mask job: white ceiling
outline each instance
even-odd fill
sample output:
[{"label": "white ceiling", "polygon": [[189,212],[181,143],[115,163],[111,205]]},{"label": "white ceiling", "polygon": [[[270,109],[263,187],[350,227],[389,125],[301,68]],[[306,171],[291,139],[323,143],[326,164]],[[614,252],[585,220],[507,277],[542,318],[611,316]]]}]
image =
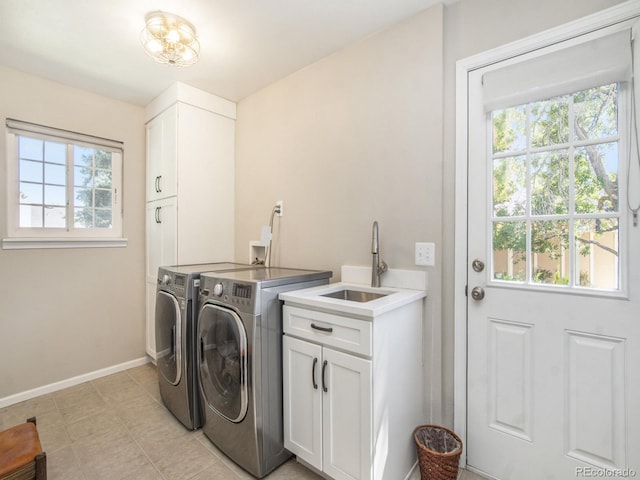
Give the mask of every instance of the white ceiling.
[{"label": "white ceiling", "polygon": [[[0,0],[0,64],[76,87],[135,104],[145,105],[175,81],[180,81],[237,102],[265,86],[375,32],[379,31],[441,1],[437,0]],[[158,64],[146,55],[140,43],[140,36],[146,13],[159,10],[173,13],[186,18],[196,27],[201,47],[201,60],[193,67],[179,68]]]}]

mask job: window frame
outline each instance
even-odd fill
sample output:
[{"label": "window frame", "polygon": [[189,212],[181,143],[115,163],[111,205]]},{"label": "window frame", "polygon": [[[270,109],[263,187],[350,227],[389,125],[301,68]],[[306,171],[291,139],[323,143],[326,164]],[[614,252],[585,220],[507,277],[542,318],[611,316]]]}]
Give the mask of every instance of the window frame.
[{"label": "window frame", "polygon": [[[7,237],[2,240],[2,249],[44,248],[113,247],[126,247],[127,239],[123,237],[123,211],[122,204],[123,160],[124,154],[123,143],[116,141],[7,118],[6,123],[7,193]],[[19,193],[20,189],[19,162],[19,136],[60,143],[66,146],[65,166],[66,172],[65,190],[67,226],[63,228],[45,227],[20,227],[20,210]],[[72,153],[74,146],[93,148],[112,152],[112,203],[112,228],[76,228],[73,224],[73,189],[72,175],[71,171],[74,167]]]}]

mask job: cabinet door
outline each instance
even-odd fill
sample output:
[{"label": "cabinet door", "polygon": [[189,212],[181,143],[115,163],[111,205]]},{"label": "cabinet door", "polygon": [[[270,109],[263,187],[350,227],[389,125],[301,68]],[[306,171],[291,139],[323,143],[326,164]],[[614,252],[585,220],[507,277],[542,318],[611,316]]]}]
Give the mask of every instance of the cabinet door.
[{"label": "cabinet door", "polygon": [[234,199],[235,195],[234,164],[234,134],[235,122],[228,118],[188,104],[178,103],[178,196],[182,213],[179,218],[179,251],[180,261],[186,263],[194,263],[227,261],[234,256]]},{"label": "cabinet door", "polygon": [[321,378],[322,350],[320,346],[284,335],[283,340],[283,370],[284,444],[287,449],[317,469],[322,470],[322,383]]},{"label": "cabinet door", "polygon": [[166,265],[177,265],[177,206],[176,197],[166,199],[148,203],[146,215],[147,223],[147,282],[155,282],[157,279],[158,267]]},{"label": "cabinet door", "polygon": [[152,358],[156,359],[155,342],[155,302],[158,268],[164,265],[174,265],[178,263],[177,254],[177,208],[176,197],[147,203],[146,216],[146,244],[147,248],[146,255],[146,294],[147,298],[146,305],[146,351]]},{"label": "cabinet door", "polygon": [[321,384],[328,390],[323,394],[323,471],[336,480],[371,480],[372,470],[372,365],[370,361],[330,349],[323,348],[323,365],[324,373]]},{"label": "cabinet door", "polygon": [[152,120],[147,125],[147,202],[176,195],[177,191],[176,185],[177,181],[176,175],[177,163],[177,105],[173,105]]}]

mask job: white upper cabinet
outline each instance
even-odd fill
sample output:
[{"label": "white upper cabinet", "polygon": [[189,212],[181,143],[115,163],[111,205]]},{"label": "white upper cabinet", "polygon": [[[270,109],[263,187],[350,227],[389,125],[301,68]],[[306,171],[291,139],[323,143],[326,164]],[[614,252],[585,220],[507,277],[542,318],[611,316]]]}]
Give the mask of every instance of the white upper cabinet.
[{"label": "white upper cabinet", "polygon": [[155,359],[155,295],[158,266],[234,261],[234,184],[235,104],[184,84],[176,83],[147,106],[145,113],[147,121],[147,246],[146,250],[147,314],[147,353]]},{"label": "white upper cabinet", "polygon": [[177,139],[178,131],[177,127],[178,105],[175,104],[147,123],[147,202],[174,196],[177,192]]}]

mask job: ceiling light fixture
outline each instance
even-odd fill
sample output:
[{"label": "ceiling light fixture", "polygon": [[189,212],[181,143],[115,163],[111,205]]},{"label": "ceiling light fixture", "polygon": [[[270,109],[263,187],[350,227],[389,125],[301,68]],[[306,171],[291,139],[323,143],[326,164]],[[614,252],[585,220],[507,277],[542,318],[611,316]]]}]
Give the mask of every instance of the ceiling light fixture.
[{"label": "ceiling light fixture", "polygon": [[149,13],[145,17],[146,25],[141,34],[141,40],[146,53],[160,63],[176,66],[189,66],[195,64],[198,60],[200,46],[196,36],[196,30],[190,22],[176,15],[164,12],[158,11]]}]

